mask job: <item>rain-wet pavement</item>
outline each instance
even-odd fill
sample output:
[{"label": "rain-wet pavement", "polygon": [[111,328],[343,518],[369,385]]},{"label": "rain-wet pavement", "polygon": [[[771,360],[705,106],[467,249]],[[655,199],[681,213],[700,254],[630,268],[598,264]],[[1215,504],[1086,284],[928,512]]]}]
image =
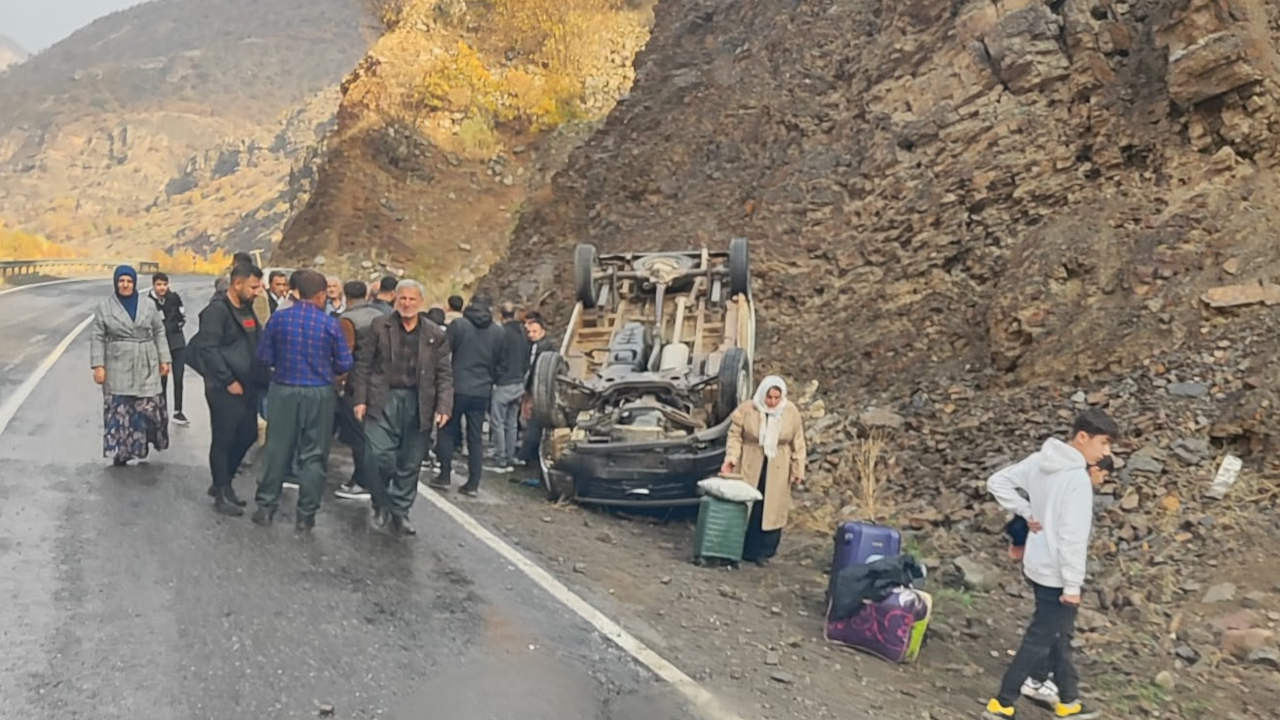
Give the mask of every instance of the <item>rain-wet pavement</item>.
[{"label": "rain-wet pavement", "polygon": [[[101,394],[89,377],[87,333],[82,333],[31,394],[0,439],[0,718],[122,718],[133,720],[303,718],[327,714],[337,718],[579,719],[658,720],[693,717],[667,686],[438,510],[420,499],[413,515],[420,535],[404,541],[369,528],[366,505],[327,498],[312,536],[297,536],[287,517],[268,529],[213,514],[207,496],[207,420],[199,375],[187,373],[185,409],[193,424],[171,429],[172,447],[135,466],[113,469],[101,455]],[[0,400],[7,397],[61,338],[90,312],[93,300],[111,289],[101,281],[35,288],[0,297]],[[192,317],[207,298],[208,279],[177,281]],[[258,469],[250,466],[235,481],[241,496],[251,496]]]}]

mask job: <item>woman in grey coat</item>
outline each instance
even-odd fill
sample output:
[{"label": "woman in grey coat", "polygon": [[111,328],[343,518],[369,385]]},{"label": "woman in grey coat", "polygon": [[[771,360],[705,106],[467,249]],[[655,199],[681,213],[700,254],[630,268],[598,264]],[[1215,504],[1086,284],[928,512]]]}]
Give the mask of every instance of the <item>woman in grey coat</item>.
[{"label": "woman in grey coat", "polygon": [[129,460],[147,457],[150,445],[161,451],[169,446],[167,410],[160,377],[169,375],[171,359],[162,316],[153,303],[139,301],[136,272],[132,267],[121,265],[114,272],[115,293],[99,303],[94,312],[91,337],[91,363],[94,381],[104,387],[104,456],[113,458],[115,466],[125,465]]}]

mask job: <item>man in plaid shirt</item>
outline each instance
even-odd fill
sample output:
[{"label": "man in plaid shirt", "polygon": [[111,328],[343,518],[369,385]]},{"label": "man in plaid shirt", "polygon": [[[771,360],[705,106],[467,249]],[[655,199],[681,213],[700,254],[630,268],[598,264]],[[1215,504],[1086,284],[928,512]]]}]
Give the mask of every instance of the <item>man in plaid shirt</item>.
[{"label": "man in plaid shirt", "polygon": [[268,431],[263,474],[256,493],[257,509],[252,518],[258,525],[269,525],[274,519],[284,481],[295,464],[299,490],[295,524],[297,530],[305,532],[313,528],[323,493],[337,400],[335,384],[339,375],[347,373],[353,367],[353,358],[337,320],[325,313],[326,278],[317,272],[304,270],[296,273],[300,300],[288,308],[275,313],[263,331],[257,350],[257,359],[273,370],[267,405]]}]

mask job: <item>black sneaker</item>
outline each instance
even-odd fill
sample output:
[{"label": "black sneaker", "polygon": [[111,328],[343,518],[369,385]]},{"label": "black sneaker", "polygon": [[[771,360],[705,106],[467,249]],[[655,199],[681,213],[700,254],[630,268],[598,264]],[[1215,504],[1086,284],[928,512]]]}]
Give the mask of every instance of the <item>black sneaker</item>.
[{"label": "black sneaker", "polygon": [[475,498],[479,496],[478,488],[471,488],[464,486],[458,491],[462,494],[468,497]]},{"label": "black sneaker", "polygon": [[370,498],[372,493],[355,483],[349,482],[339,487],[335,492],[335,496],[342,499],[355,500],[366,500]]},{"label": "black sneaker", "polygon": [[256,524],[262,526],[270,526],[274,519],[276,512],[276,508],[269,508],[259,507],[252,515],[251,520]]},{"label": "black sneaker", "polygon": [[174,413],[172,417],[174,423],[178,425],[185,426],[189,425],[189,421],[184,414],[180,411]]},{"label": "black sneaker", "polygon": [[246,506],[247,502],[239,497],[232,486],[228,485],[223,489],[223,495],[227,501],[237,506],[242,508]]},{"label": "black sneaker", "polygon": [[413,536],[417,534],[415,529],[409,521],[407,517],[393,516],[391,521],[392,527],[397,534],[405,536]]},{"label": "black sneaker", "polygon": [[315,519],[314,515],[308,516],[298,515],[295,520],[295,531],[303,533],[308,533],[315,528]]},{"label": "black sneaker", "polygon": [[245,513],[243,509],[229,500],[225,495],[219,495],[215,500],[214,508],[217,513],[225,516],[236,517],[242,516]]}]

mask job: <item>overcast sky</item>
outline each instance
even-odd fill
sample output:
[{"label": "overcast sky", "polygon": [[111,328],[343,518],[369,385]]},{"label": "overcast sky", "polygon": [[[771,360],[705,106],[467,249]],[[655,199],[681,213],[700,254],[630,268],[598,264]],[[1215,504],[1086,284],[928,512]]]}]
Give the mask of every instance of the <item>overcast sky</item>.
[{"label": "overcast sky", "polygon": [[138,4],[144,0],[0,0],[0,34],[9,36],[29,52],[33,53],[46,48],[97,18],[118,10]]}]

